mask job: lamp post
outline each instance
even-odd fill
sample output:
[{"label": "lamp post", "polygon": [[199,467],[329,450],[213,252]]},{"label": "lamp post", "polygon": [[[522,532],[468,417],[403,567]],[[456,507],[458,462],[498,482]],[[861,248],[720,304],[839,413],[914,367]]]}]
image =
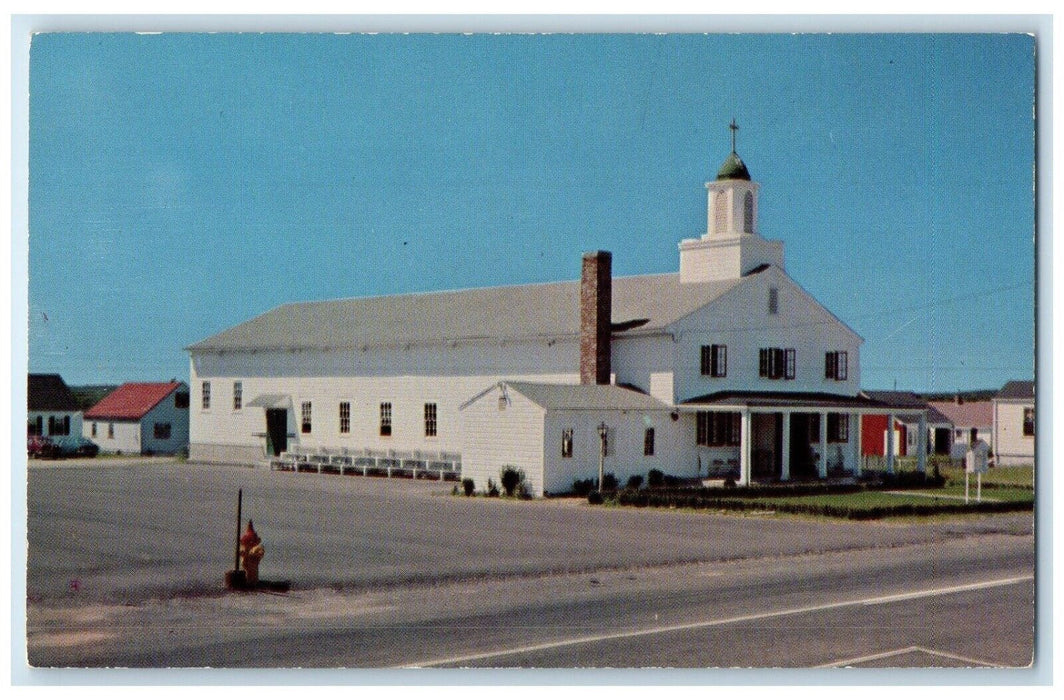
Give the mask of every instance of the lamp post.
[{"label": "lamp post", "polygon": [[598,491],[601,493],[603,489],[604,467],[604,458],[606,453],[608,428],[603,421],[598,427],[598,432],[600,439],[600,453],[598,479]]}]

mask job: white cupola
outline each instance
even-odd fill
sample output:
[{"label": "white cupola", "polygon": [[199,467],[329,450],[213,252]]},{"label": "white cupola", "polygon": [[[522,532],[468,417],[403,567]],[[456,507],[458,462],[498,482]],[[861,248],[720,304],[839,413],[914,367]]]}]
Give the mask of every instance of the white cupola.
[{"label": "white cupola", "polygon": [[745,164],[735,151],[735,133],[739,128],[733,120],[729,127],[732,131],[732,150],[718,171],[716,180],[706,183],[707,195],[707,232],[698,239],[686,239],[680,243],[680,264],[681,282],[702,282],[737,278],[764,264],[771,264],[783,269],[783,245],[781,241],[770,241],[760,237],[758,222],[758,204],[759,184],[753,181]]}]

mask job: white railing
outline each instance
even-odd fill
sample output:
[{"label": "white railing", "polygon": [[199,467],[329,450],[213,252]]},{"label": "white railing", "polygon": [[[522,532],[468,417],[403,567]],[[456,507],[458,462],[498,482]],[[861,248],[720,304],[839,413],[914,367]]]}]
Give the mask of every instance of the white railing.
[{"label": "white railing", "polygon": [[461,457],[459,453],[416,450],[383,450],[368,448],[357,450],[346,448],[309,448],[297,445],[277,456],[269,458],[269,465],[272,470],[293,472],[326,473],[346,475],[376,476],[430,479],[442,481],[458,481],[461,475]]}]

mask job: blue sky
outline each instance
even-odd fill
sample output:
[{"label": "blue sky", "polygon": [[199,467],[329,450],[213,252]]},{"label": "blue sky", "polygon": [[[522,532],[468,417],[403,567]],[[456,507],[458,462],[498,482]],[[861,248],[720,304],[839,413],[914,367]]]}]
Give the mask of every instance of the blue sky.
[{"label": "blue sky", "polygon": [[679,242],[705,231],[705,187],[730,149],[729,120],[739,121],[738,151],[759,183],[761,234],[785,242],[787,273],[862,336],[862,386],[930,391],[1000,387],[1006,380],[1034,377],[1034,40],[1025,35],[481,35],[43,34],[33,40],[30,68],[29,369],[59,373],[72,385],[188,377],[186,346],[284,302],[575,279],[583,250],[611,249],[617,276],[677,271]]}]

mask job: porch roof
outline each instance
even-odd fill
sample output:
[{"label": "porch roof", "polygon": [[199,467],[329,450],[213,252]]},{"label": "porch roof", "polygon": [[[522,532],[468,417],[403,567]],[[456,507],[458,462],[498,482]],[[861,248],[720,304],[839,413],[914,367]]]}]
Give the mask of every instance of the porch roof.
[{"label": "porch roof", "polygon": [[863,409],[863,412],[879,412],[888,413],[894,408],[885,403],[862,396],[841,395],[824,392],[775,392],[735,390],[716,392],[692,398],[679,403],[679,407],[699,408],[708,407],[739,406],[743,407],[807,409],[821,410],[830,408],[845,409]]}]

